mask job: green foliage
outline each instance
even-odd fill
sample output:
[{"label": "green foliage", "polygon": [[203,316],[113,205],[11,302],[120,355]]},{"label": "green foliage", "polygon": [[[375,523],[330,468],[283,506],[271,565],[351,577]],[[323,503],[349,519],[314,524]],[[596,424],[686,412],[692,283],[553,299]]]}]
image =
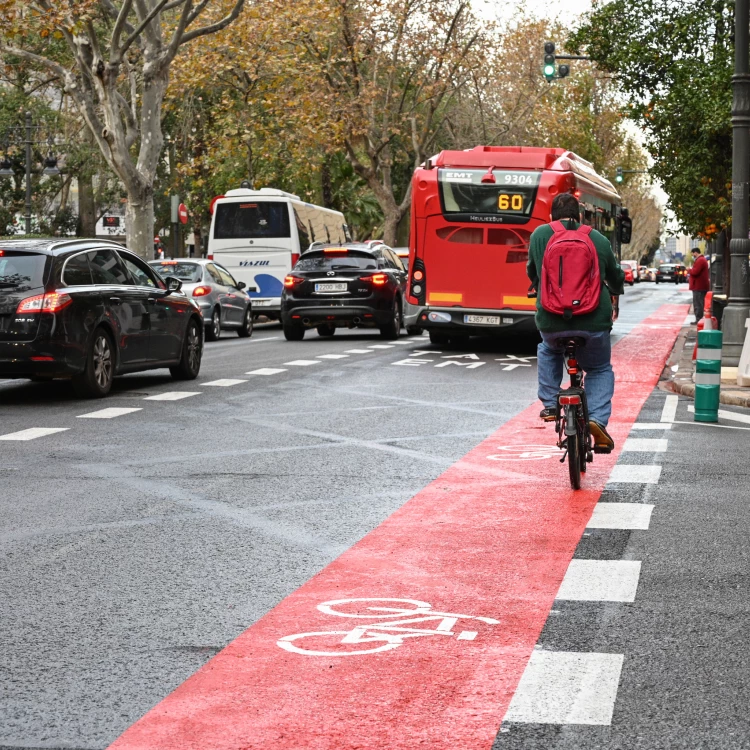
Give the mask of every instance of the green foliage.
[{"label": "green foliage", "polygon": [[646,146],[654,161],[651,174],[661,181],[669,198],[669,204],[684,232],[710,237],[730,221],[731,143],[731,80],[733,51],[730,37],[733,2],[727,0],[615,0],[605,5],[597,3],[589,21],[573,35],[567,47],[577,53],[586,51],[602,69],[614,75],[628,98],[630,114],[647,134]]}]

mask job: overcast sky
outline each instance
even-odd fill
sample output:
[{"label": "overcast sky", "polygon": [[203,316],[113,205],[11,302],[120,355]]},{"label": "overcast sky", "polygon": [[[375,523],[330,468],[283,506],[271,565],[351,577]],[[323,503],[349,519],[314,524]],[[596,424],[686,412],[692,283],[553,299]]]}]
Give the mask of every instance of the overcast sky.
[{"label": "overcast sky", "polygon": [[485,5],[488,15],[497,16],[501,18],[507,18],[513,15],[518,6],[524,5],[533,14],[540,17],[545,16],[549,17],[576,18],[591,8],[591,0],[527,0],[523,1],[505,0],[476,0],[476,6]]}]

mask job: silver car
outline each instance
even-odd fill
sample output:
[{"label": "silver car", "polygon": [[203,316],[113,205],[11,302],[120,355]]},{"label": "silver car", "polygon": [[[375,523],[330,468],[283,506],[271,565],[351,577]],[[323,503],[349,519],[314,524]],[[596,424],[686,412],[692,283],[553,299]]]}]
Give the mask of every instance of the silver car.
[{"label": "silver car", "polygon": [[214,261],[202,259],[167,259],[152,261],[148,264],[163,277],[168,276],[176,277],[182,281],[182,291],[199,305],[205,322],[205,338],[209,341],[219,340],[222,329],[234,329],[240,337],[251,337],[253,329],[253,313],[248,291],[255,291],[253,287],[246,291],[246,283],[236,281],[226,269]]}]

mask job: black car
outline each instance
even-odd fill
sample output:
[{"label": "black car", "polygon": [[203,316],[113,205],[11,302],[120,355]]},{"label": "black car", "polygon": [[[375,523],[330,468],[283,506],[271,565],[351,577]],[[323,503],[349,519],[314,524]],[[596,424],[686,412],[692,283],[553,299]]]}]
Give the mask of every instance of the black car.
[{"label": "black car", "polygon": [[139,257],[111,241],[79,240],[50,240],[9,241],[0,243],[0,377],[45,380],[71,378],[78,394],[84,397],[103,397],[109,392],[114,375],[164,367],[177,379],[194,379],[199,373],[203,348],[203,320],[198,306],[180,291],[181,282],[175,278],[162,279]]},{"label": "black car", "polygon": [[665,282],[671,282],[676,284],[680,282],[680,274],[678,266],[675,264],[662,264],[657,267],[655,278],[656,283]]},{"label": "black car", "polygon": [[348,243],[337,245],[328,245],[310,250],[302,255],[290,274],[285,277],[281,301],[281,315],[284,334],[287,340],[296,341],[303,339],[306,329],[315,328],[321,336],[333,336],[337,327],[378,327],[382,336],[391,339],[398,338],[402,325],[405,288],[407,274],[398,256],[384,244],[371,245]]}]

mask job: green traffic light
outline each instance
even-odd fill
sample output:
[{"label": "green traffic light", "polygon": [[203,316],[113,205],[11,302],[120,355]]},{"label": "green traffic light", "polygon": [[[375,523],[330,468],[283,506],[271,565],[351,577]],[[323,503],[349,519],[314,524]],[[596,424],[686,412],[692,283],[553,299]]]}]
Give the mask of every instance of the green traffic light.
[{"label": "green traffic light", "polygon": [[553,77],[555,73],[555,66],[549,64],[544,66],[544,75],[547,77]]},{"label": "green traffic light", "polygon": [[615,178],[616,182],[621,183],[623,182],[623,176],[622,174],[618,174]]}]

